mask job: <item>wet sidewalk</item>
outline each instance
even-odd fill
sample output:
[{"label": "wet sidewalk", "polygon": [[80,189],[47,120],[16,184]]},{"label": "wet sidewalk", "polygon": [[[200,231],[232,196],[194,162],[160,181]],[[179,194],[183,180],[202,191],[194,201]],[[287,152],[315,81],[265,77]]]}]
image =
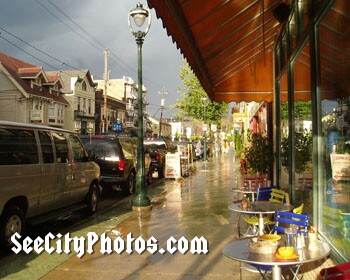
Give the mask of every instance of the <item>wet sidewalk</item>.
[{"label": "wet sidewalk", "polygon": [[[87,254],[79,259],[73,254],[66,256],[60,256],[60,260],[52,255],[47,255],[39,264],[42,273],[32,273],[36,269],[30,268],[29,262],[21,267],[21,278],[26,279],[62,279],[66,280],[73,279],[153,279],[192,279],[260,279],[259,275],[242,270],[242,276],[240,272],[239,263],[223,256],[222,251],[223,245],[237,238],[236,217],[228,208],[233,196],[231,190],[236,179],[241,177],[239,170],[239,162],[234,160],[231,153],[214,156],[207,162],[195,162],[196,172],[179,183],[172,179],[167,179],[163,182],[149,188],[148,194],[152,202],[152,210],[148,213],[142,214],[135,211],[123,211],[118,217],[96,223],[95,219],[90,227],[86,227],[74,233],[74,235],[84,235],[88,231],[93,231],[99,234],[105,232],[111,238],[118,236],[125,237],[129,232],[136,238],[141,236],[145,241],[152,236],[158,240],[159,247],[166,248],[166,241],[171,237],[178,239],[184,236],[187,240],[203,236],[209,243],[209,254],[182,254],[178,252],[171,254],[167,252],[163,254],[146,252],[142,254],[135,252],[130,255],[125,252],[121,254],[114,253],[102,255],[99,251],[99,244],[95,245],[93,255]],[[14,279],[20,279],[13,273]]]}]

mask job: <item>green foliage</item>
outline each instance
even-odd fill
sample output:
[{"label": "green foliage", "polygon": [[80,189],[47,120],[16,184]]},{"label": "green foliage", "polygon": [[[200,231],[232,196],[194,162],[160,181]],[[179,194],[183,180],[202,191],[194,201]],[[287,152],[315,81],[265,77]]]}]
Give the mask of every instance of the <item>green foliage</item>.
[{"label": "green foliage", "polygon": [[201,140],[202,138],[202,136],[197,135],[194,135],[190,136],[190,138],[191,141]]},{"label": "green foliage", "polygon": [[[311,160],[312,153],[311,149],[312,145],[312,134],[305,130],[301,132],[295,132],[295,141],[294,145],[295,149],[295,172],[300,173],[304,172],[308,164]],[[289,164],[288,160],[289,156],[289,149],[288,138],[284,137],[281,142],[281,164],[288,172],[289,168]]]},{"label": "green foliage", "polygon": [[176,131],[174,139],[176,141],[180,141],[181,135],[179,131]]},{"label": "green foliage", "polygon": [[[294,102],[294,109],[295,119],[304,120],[310,120],[311,118],[311,101],[298,101]],[[288,102],[282,102],[281,105],[281,121],[284,125],[288,123]]]},{"label": "green foliage", "polygon": [[253,173],[257,173],[267,175],[270,171],[272,167],[273,161],[273,155],[272,144],[267,137],[260,133],[254,133],[249,136],[250,145],[245,154],[246,163],[248,168],[252,170]]},{"label": "green foliage", "polygon": [[234,141],[235,145],[235,152],[237,156],[238,154],[240,157],[243,150],[243,142],[241,134],[235,133]]},{"label": "green foliage", "polygon": [[[177,102],[174,107],[181,110],[177,114],[176,118],[183,119],[186,117],[204,121],[204,114],[207,123],[220,125],[221,118],[228,114],[228,104],[223,102],[221,103],[210,100],[202,87],[199,81],[193,72],[185,60],[183,65],[180,71],[180,78],[184,84],[184,88],[179,87],[179,91],[182,97]],[[204,113],[204,108],[202,98],[208,98],[206,101],[205,114]]]}]

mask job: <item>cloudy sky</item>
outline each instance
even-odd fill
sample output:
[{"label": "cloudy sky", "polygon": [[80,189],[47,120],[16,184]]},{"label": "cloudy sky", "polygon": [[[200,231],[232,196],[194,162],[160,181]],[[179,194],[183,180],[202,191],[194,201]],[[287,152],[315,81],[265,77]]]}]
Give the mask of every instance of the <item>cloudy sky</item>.
[{"label": "cloudy sky", "polygon": [[[110,79],[117,79],[126,76],[131,77],[137,82],[137,48],[135,40],[131,34],[127,22],[129,10],[136,6],[137,0],[6,0],[1,0],[0,19],[0,51],[6,54],[38,66],[43,66],[45,70],[88,69],[96,79],[103,79],[104,63],[104,49],[108,48],[110,52],[108,60],[110,75]],[[168,93],[165,100],[165,109],[162,117],[172,117],[175,111],[169,108],[179,98],[178,89],[182,84],[178,76],[183,62],[183,57],[163,28],[161,20],[156,18],[154,10],[152,10],[152,25],[143,45],[143,82],[148,92],[147,97],[149,104],[146,112],[160,118],[160,92],[164,86]],[[142,4],[147,7],[147,1],[143,0]]]}]

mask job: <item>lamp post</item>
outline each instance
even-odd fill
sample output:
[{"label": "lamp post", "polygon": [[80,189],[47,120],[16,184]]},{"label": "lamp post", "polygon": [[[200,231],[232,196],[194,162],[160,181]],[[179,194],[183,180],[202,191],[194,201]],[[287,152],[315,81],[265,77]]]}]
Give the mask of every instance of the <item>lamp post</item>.
[{"label": "lamp post", "polygon": [[[145,9],[141,3],[138,3],[135,8],[129,11],[128,18],[128,24],[131,32],[134,36],[138,47],[138,134],[137,157],[137,169],[136,184],[135,193],[134,197],[132,201],[132,208],[136,210],[145,209],[150,209],[150,200],[147,195],[145,175],[144,147],[143,142],[143,114],[142,75],[142,45],[145,37],[149,30],[151,23],[151,14],[149,8]],[[142,28],[144,24],[147,17],[149,22],[143,32]],[[131,17],[133,18],[134,24],[130,21]],[[133,29],[137,29],[136,31]]]},{"label": "lamp post", "polygon": [[204,135],[204,143],[203,147],[204,151],[203,150],[204,154],[203,159],[205,161],[207,161],[207,150],[206,133],[207,128],[206,119],[206,112],[207,102],[207,98],[203,97],[202,97],[203,109],[204,107],[203,115],[203,119],[204,123],[203,127]]},{"label": "lamp post", "polygon": [[159,138],[161,138],[162,122],[163,110],[164,108],[165,98],[164,96],[168,94],[168,93],[164,87],[163,87],[162,91],[161,91],[158,93],[162,95],[161,100],[161,112],[159,124]]}]

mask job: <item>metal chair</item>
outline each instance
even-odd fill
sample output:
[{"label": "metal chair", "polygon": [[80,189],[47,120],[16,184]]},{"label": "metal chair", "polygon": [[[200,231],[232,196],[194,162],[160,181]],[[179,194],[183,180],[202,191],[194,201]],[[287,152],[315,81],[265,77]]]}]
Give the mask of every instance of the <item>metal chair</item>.
[{"label": "metal chair", "polygon": [[345,263],[330,267],[322,269],[320,272],[320,275],[324,278],[322,279],[333,280],[339,280],[350,279],[350,262],[346,262],[348,263]]},{"label": "metal chair", "polygon": [[[255,236],[259,234],[259,229],[258,231],[259,223],[259,217],[255,215],[243,215],[243,219],[248,225],[247,229],[246,229],[245,233],[241,234],[243,233],[239,232],[239,237],[242,235],[247,237],[248,236]],[[264,225],[267,226],[272,223],[273,222],[266,217],[264,217]]]},{"label": "metal chair", "polygon": [[271,192],[271,195],[269,201],[273,202],[282,203],[284,202],[285,198],[285,193],[286,195],[285,191],[275,188],[273,188]]},{"label": "metal chair", "polygon": [[302,214],[303,212],[303,208],[304,204],[303,202],[300,206],[293,209],[292,212],[296,214]]},{"label": "metal chair", "polygon": [[[302,234],[306,237],[309,225],[310,216],[303,214],[298,214],[290,212],[276,211],[275,214],[275,224],[272,231],[275,234],[280,233],[284,233],[286,228],[292,227],[296,227],[298,234]],[[262,277],[262,279],[266,279],[266,275],[272,271],[272,267],[263,265],[252,265],[256,267]],[[301,279],[298,275],[300,271],[300,264],[295,266],[283,266],[283,268],[288,268],[291,272],[293,276],[293,279]]]},{"label": "metal chair", "polygon": [[[244,214],[242,218],[248,225],[244,233],[241,233],[240,226],[238,228],[238,233],[239,237],[244,236],[254,236],[258,235],[258,231],[257,229],[259,224],[259,220],[258,216],[254,215],[250,215]],[[256,196],[256,201],[267,201],[269,200],[271,196],[271,192],[274,187],[270,186],[271,187],[259,187],[257,188],[255,196]],[[274,222],[269,219],[267,218],[268,217],[264,218],[264,224],[268,226],[269,225],[274,224]]]},{"label": "metal chair", "polygon": [[[257,228],[259,224],[259,220],[258,216],[254,215],[245,215],[244,214],[243,219],[248,225],[246,232],[241,235],[246,236],[254,236],[258,234],[258,232]],[[275,188],[274,186],[270,186],[268,187],[261,187],[257,188],[256,195],[256,201],[268,201],[270,200],[272,196],[272,192]],[[275,222],[267,217],[264,217],[264,224],[268,229],[267,228],[268,233],[270,231],[270,227],[275,224]]]},{"label": "metal chair", "polygon": [[271,197],[271,193],[273,188],[275,188],[274,186],[270,186],[268,187],[261,187],[257,188],[256,195],[256,201],[268,201]]}]

